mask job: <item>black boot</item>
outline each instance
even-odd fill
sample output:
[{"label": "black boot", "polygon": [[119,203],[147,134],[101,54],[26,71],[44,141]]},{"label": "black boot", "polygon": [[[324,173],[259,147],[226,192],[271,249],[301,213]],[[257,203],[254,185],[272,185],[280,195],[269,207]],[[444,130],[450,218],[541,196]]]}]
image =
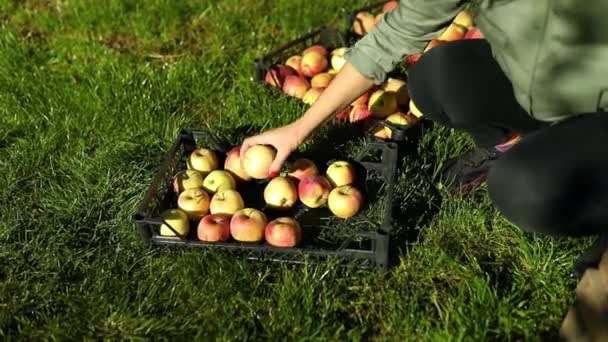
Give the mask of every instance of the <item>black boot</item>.
[{"label": "black boot", "polygon": [[497,150],[493,147],[488,148],[476,148],[457,157],[451,159],[446,162],[442,169],[442,184],[452,193],[468,193],[484,182],[488,172],[502,153]]}]

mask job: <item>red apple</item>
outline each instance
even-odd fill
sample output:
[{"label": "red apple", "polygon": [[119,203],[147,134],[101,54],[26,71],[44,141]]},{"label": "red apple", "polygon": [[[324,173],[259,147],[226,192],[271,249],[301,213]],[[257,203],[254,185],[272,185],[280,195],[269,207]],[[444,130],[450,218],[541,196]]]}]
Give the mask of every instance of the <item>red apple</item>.
[{"label": "red apple", "polygon": [[197,188],[185,190],[178,197],[177,204],[178,208],[187,214],[189,219],[196,220],[201,218],[208,213],[210,204],[210,198],[208,194],[203,189]]},{"label": "red apple", "polygon": [[356,173],[353,165],[346,161],[335,161],[327,168],[326,173],[326,177],[330,183],[334,187],[340,187],[338,186],[353,184],[356,178]]},{"label": "red apple", "polygon": [[366,92],[359,96],[356,100],[351,103],[352,106],[359,105],[367,105],[368,102],[370,97],[373,92],[369,91],[366,91]]},{"label": "red apple", "polygon": [[197,188],[202,188],[203,186],[204,176],[198,171],[190,169],[179,171],[175,176],[173,183],[173,187],[174,191],[178,194],[188,189]]},{"label": "red apple", "polygon": [[300,225],[295,219],[288,217],[281,217],[270,222],[265,226],[264,236],[269,245],[277,247],[284,247],[288,248],[297,246],[300,242],[302,233]]},{"label": "red apple", "polygon": [[351,112],[352,108],[352,106],[348,106],[334,117],[336,118],[336,119],[341,121],[345,121],[349,119],[349,113]]},{"label": "red apple", "polygon": [[199,240],[209,242],[224,242],[228,240],[230,236],[230,222],[231,218],[230,215],[224,214],[211,214],[203,217],[199,223],[197,229],[197,236]]},{"label": "red apple", "polygon": [[295,160],[293,164],[289,167],[288,175],[300,181],[304,178],[310,176],[315,176],[319,174],[318,168],[313,161],[305,158],[301,158],[296,160]]},{"label": "red apple", "polygon": [[389,1],[383,5],[383,12],[388,12],[398,7],[399,6],[399,2],[397,1]]},{"label": "red apple", "polygon": [[306,78],[300,76],[290,75],[285,78],[282,90],[288,95],[297,98],[302,99],[310,87],[310,84]]},{"label": "red apple", "polygon": [[329,63],[326,57],[322,54],[316,51],[312,51],[303,55],[301,63],[301,68],[303,76],[312,77],[323,72],[327,69]]},{"label": "red apple", "polygon": [[233,216],[230,222],[230,233],[235,240],[242,242],[261,242],[264,238],[264,232],[267,221],[266,215],[262,211],[251,208],[246,208],[236,212]]},{"label": "red apple", "polygon": [[356,106],[352,106],[352,108],[349,114],[349,121],[352,123],[364,120],[372,116],[372,114],[369,109],[367,105],[354,105]]},{"label": "red apple", "polygon": [[240,151],[241,145],[234,147],[228,152],[224,165],[224,169],[231,174],[236,181],[242,183],[251,180],[251,178],[245,171],[242,167],[240,159]]},{"label": "red apple", "polygon": [[342,218],[348,218],[357,214],[362,204],[363,197],[360,191],[351,185],[345,185],[333,189],[329,195],[328,202],[328,206],[331,212],[336,216]]},{"label": "red apple", "polygon": [[308,52],[312,52],[314,51],[319,53],[323,55],[323,56],[327,56],[328,54],[328,50],[324,47],[320,45],[314,45],[304,50],[302,54],[303,56],[307,54]]},{"label": "red apple", "polygon": [[406,59],[406,63],[407,65],[411,65],[418,61],[420,59],[421,55],[422,54],[417,54],[413,55],[409,55]]},{"label": "red apple", "polygon": [[295,75],[296,71],[291,67],[280,64],[278,64],[267,71],[265,77],[265,81],[269,84],[278,88],[282,88],[283,83],[286,76],[291,75]]},{"label": "red apple", "polygon": [[294,206],[298,199],[298,194],[297,189],[292,180],[285,177],[276,177],[269,182],[266,186],[263,193],[264,199],[268,206],[274,209],[286,210]]},{"label": "red apple", "polygon": [[464,39],[485,39],[485,37],[481,31],[476,27],[471,27],[467,32],[464,37]]},{"label": "red apple", "polygon": [[308,207],[313,208],[318,208],[326,203],[330,192],[332,188],[328,180],[322,176],[310,176],[302,178],[298,185],[298,194],[301,202]]},{"label": "red apple", "polygon": [[290,57],[286,60],[285,65],[291,68],[296,71],[297,74],[301,74],[301,65],[302,57],[298,55],[295,55]]}]

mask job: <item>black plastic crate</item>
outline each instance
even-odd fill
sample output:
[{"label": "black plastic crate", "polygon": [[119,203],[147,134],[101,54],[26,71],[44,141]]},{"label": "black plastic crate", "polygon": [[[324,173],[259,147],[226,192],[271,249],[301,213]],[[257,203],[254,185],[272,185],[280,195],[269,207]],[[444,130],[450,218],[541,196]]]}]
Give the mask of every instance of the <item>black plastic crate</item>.
[{"label": "black plastic crate", "polygon": [[[161,213],[170,208],[175,208],[177,196],[171,185],[173,176],[179,171],[185,168],[185,161],[196,147],[201,146],[215,150],[220,158],[220,165],[231,146],[226,141],[206,131],[183,130],[167,154],[140,205],[135,216],[135,221],[142,239],[145,243],[153,245],[198,247],[219,249],[249,259],[301,263],[307,261],[322,262],[331,258],[346,264],[352,264],[365,268],[383,270],[388,267],[389,237],[393,221],[392,213],[398,148],[396,144],[371,142],[365,145],[351,161],[357,170],[357,180],[356,187],[363,193],[364,201],[361,211],[355,216],[347,220],[340,219],[332,215],[327,208],[309,209],[299,202],[289,213],[264,210],[262,192],[268,180],[252,181],[237,189],[244,199],[246,207],[253,207],[264,211],[269,221],[278,216],[291,216],[296,218],[302,227],[302,240],[298,247],[292,248],[273,247],[265,243],[256,244],[242,243],[232,240],[222,243],[210,243],[197,240],[195,225],[191,224],[190,234],[186,238],[159,236],[159,229],[162,224]],[[291,159],[298,157],[307,157],[316,162],[321,174],[333,160],[316,160],[308,156],[296,153]]]},{"label": "black plastic crate", "polygon": [[283,64],[291,56],[301,54],[303,50],[313,45],[323,45],[330,53],[334,48],[348,47],[347,42],[342,33],[338,30],[329,26],[323,26],[319,28],[301,36],[275,49],[269,53],[255,60],[254,66],[255,70],[255,80],[264,84],[280,92],[278,88],[268,85],[265,81],[266,72],[278,64]]}]

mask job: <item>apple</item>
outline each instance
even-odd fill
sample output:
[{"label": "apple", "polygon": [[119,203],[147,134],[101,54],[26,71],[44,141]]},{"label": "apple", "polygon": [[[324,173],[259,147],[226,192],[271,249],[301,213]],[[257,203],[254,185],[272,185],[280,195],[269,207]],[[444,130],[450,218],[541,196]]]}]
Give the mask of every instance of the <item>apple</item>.
[{"label": "apple", "polygon": [[311,79],[310,83],[312,88],[327,88],[335,76],[333,75],[328,72],[323,72],[325,73],[320,73],[316,75]]},{"label": "apple", "polygon": [[467,29],[467,30],[471,28],[474,24],[473,16],[471,12],[467,10],[461,10],[456,16],[453,20],[452,22]]},{"label": "apple", "polygon": [[209,149],[201,148],[196,148],[190,155],[187,161],[187,165],[188,169],[192,169],[196,170],[200,172],[205,176],[210,172],[217,169],[219,165],[218,157],[215,152]]},{"label": "apple", "polygon": [[383,119],[387,117],[398,110],[398,104],[397,99],[394,93],[385,91],[380,89],[376,91],[371,95],[368,103],[368,107],[373,116],[377,118]]},{"label": "apple", "polygon": [[[386,120],[387,121],[396,125],[404,126],[404,127],[414,122],[405,114],[401,112],[397,112],[389,116]],[[392,130],[391,128],[387,126],[388,127],[384,127],[386,134],[386,138],[388,139],[392,139]]]},{"label": "apple", "polygon": [[382,89],[385,91],[394,93],[397,100],[398,106],[407,106],[410,98],[408,88],[406,82],[402,80],[394,78],[388,78],[386,82],[382,85]]},{"label": "apple", "polygon": [[384,4],[382,9],[383,11],[384,12],[388,12],[398,7],[399,6],[399,2],[397,1],[388,1],[388,2]]},{"label": "apple", "polygon": [[439,36],[438,39],[442,41],[452,41],[459,40],[463,39],[467,31],[467,29],[466,28],[455,23],[451,23]]},{"label": "apple", "polygon": [[188,189],[197,188],[202,188],[203,186],[204,176],[198,171],[190,169],[179,171],[174,177],[173,186],[174,192],[178,194]]},{"label": "apple", "polygon": [[335,69],[333,67],[329,69],[328,68],[327,73],[335,77],[336,73],[337,75],[339,71]]},{"label": "apple", "polygon": [[319,174],[318,168],[313,161],[305,158],[301,158],[294,161],[294,162],[290,167],[287,175],[300,181],[304,178],[310,176],[315,176]]},{"label": "apple", "polygon": [[261,242],[264,238],[264,232],[267,221],[267,217],[262,211],[251,208],[245,208],[234,213],[230,222],[230,233],[235,240],[242,242]]},{"label": "apple", "polygon": [[322,54],[316,51],[311,51],[303,55],[301,63],[301,68],[303,76],[312,77],[323,72],[327,69],[329,63],[326,57]]},{"label": "apple", "polygon": [[372,114],[367,105],[353,105],[348,117],[350,122],[352,123],[364,120],[372,116]]},{"label": "apple", "polygon": [[160,236],[178,236],[174,233],[177,233],[181,237],[185,237],[189,232],[190,228],[187,214],[182,211],[178,209],[169,209],[162,213],[161,216],[163,223],[160,228]]},{"label": "apple", "polygon": [[363,197],[360,191],[352,185],[345,185],[333,189],[329,195],[328,202],[328,206],[331,212],[336,216],[340,218],[348,218],[356,215],[361,208]]},{"label": "apple", "polygon": [[267,71],[265,75],[265,81],[269,84],[275,87],[282,88],[285,77],[289,75],[294,75],[298,73],[292,68],[286,65],[278,64]]},{"label": "apple", "polygon": [[263,193],[264,199],[267,205],[272,208],[275,209],[285,210],[291,208],[298,201],[298,195],[297,188],[291,180],[285,177],[276,177],[269,182],[266,186]]},{"label": "apple", "polygon": [[485,39],[485,37],[481,31],[476,27],[471,27],[467,32],[464,37],[463,39]]},{"label": "apple", "polygon": [[211,194],[215,193],[222,190],[236,189],[236,181],[228,171],[222,170],[214,170],[207,175],[204,180],[203,188]]},{"label": "apple", "polygon": [[264,230],[264,236],[269,245],[277,247],[284,247],[288,248],[297,246],[301,240],[302,232],[300,224],[293,218],[289,217],[280,217],[268,223]]},{"label": "apple", "polygon": [[366,105],[367,107],[367,104],[371,95],[374,92],[370,91],[367,91],[361,95],[351,103],[352,106],[359,105]]},{"label": "apple", "polygon": [[424,53],[428,52],[431,49],[435,47],[444,43],[446,42],[438,39],[434,39],[429,42],[429,43],[425,48],[423,52]]},{"label": "apple", "polygon": [[302,178],[298,185],[298,193],[300,201],[309,208],[317,208],[325,204],[332,188],[330,182],[323,176],[310,176]]},{"label": "apple", "polygon": [[301,76],[289,75],[285,79],[282,90],[285,93],[290,96],[302,99],[310,87],[310,84],[307,79]]},{"label": "apple", "polygon": [[414,116],[418,118],[419,118],[423,117],[423,113],[418,109],[413,100],[410,100],[409,105],[409,112]]},{"label": "apple", "polygon": [[308,90],[303,97],[302,100],[305,104],[311,105],[315,103],[321,95],[324,89],[322,88],[317,88],[313,87]]},{"label": "apple", "polygon": [[286,60],[285,65],[291,68],[296,71],[297,74],[301,74],[301,65],[302,57],[298,55],[295,55],[290,57]]},{"label": "apple", "polygon": [[224,169],[231,174],[236,181],[242,183],[251,180],[251,178],[245,171],[242,167],[240,156],[240,151],[241,145],[234,147],[228,152],[224,165]]},{"label": "apple", "polygon": [[362,36],[369,32],[373,28],[376,22],[374,15],[366,11],[363,11],[356,14],[355,19],[353,23],[353,31],[359,35]]},{"label": "apple", "polygon": [[231,215],[239,210],[244,208],[244,202],[240,194],[235,190],[223,190],[216,193],[212,198],[209,207],[211,214],[226,214]]},{"label": "apple", "polygon": [[333,187],[337,187],[345,185],[354,184],[356,177],[356,173],[353,165],[346,161],[335,161],[327,168],[325,176],[332,186]]},{"label": "apple", "polygon": [[201,218],[208,213],[209,209],[210,201],[209,195],[203,189],[197,188],[185,190],[178,197],[177,204],[178,208],[187,214],[188,218],[192,220],[196,220]]},{"label": "apple", "polygon": [[230,236],[230,226],[231,216],[224,214],[210,214],[212,215],[207,215],[202,218],[197,227],[197,237],[200,241],[213,242],[224,242],[228,240]]},{"label": "apple", "polygon": [[341,48],[334,49],[331,53],[331,60],[330,62],[333,69],[337,71],[340,71],[342,67],[346,64],[346,58],[345,60],[344,55],[348,50],[349,49],[345,47],[341,47]]},{"label": "apple", "polygon": [[408,55],[408,57],[406,59],[406,63],[407,65],[411,65],[418,61],[420,59],[421,55],[422,54],[416,54],[414,55]]},{"label": "apple", "polygon": [[[338,113],[335,117],[338,120],[345,121],[349,119],[349,113],[351,112],[352,108],[351,106],[347,106],[345,109]],[[364,107],[367,108],[367,106]]]},{"label": "apple", "polygon": [[277,152],[273,147],[266,145],[254,145],[246,151],[243,163],[244,171],[251,177],[257,179],[266,179],[269,175],[270,168]]},{"label": "apple", "polygon": [[328,50],[324,47],[321,45],[313,45],[303,51],[302,55],[304,56],[305,55],[309,52],[313,52],[314,51],[319,53],[323,55],[323,56],[327,56],[328,54]]},{"label": "apple", "polygon": [[385,140],[389,139],[388,138],[388,133],[386,127],[381,126],[374,128],[373,134],[375,137]]}]

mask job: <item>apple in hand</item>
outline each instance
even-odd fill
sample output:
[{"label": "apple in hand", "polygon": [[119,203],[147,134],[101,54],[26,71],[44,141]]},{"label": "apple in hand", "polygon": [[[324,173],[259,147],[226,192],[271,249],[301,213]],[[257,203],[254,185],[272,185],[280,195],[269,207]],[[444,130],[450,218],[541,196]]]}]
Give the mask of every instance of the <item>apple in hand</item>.
[{"label": "apple in hand", "polygon": [[160,228],[160,236],[176,236],[175,231],[180,237],[185,237],[188,233],[190,228],[187,214],[182,211],[178,209],[170,209],[162,213],[161,217],[164,222]]},{"label": "apple in hand", "polygon": [[222,214],[211,214],[203,217],[199,223],[197,229],[197,237],[200,241],[213,242],[224,242],[228,240],[230,236],[230,222],[231,218],[230,215]]},{"label": "apple in hand", "polygon": [[191,169],[186,169],[188,170],[183,170],[177,173],[174,178],[173,185],[174,193],[178,194],[188,189],[197,188],[202,188],[203,186],[204,176],[198,171]]},{"label": "apple in hand", "polygon": [[267,145],[255,145],[246,150],[243,164],[244,170],[249,176],[255,179],[266,179],[269,175],[270,167],[276,155],[276,149]]},{"label": "apple in hand", "polygon": [[318,168],[313,161],[305,158],[301,158],[294,161],[294,162],[290,167],[288,172],[288,176],[292,177],[300,181],[305,177],[311,176],[315,176],[319,174]]},{"label": "apple in hand", "polygon": [[264,232],[264,236],[269,245],[277,247],[293,247],[297,246],[301,239],[302,232],[299,223],[294,218],[286,217],[280,217],[268,223],[265,228]]},{"label": "apple in hand", "polygon": [[214,194],[219,191],[223,190],[236,189],[236,182],[230,173],[224,170],[214,170],[207,175],[204,180],[203,188],[211,194]]},{"label": "apple in hand", "polygon": [[226,161],[225,159],[224,169],[230,173],[237,182],[245,182],[251,180],[251,178],[245,171],[242,167],[240,156],[240,151],[241,147],[240,145],[231,149],[227,154]]},{"label": "apple in hand", "polygon": [[244,202],[241,196],[237,191],[233,190],[223,190],[218,192],[212,197],[209,208],[211,214],[225,214],[232,215],[239,210],[244,208]]},{"label": "apple in hand", "polygon": [[276,177],[269,182],[266,186],[263,193],[264,199],[267,205],[274,209],[278,209],[285,210],[291,208],[298,201],[298,195],[296,187],[291,180],[285,177]]},{"label": "apple in hand", "polygon": [[251,208],[245,208],[236,212],[232,217],[230,224],[230,233],[235,240],[242,242],[261,242],[264,238],[264,230],[267,223],[267,217],[262,211]]},{"label": "apple in hand", "polygon": [[218,157],[215,152],[209,149],[201,148],[196,148],[190,155],[187,161],[187,165],[188,169],[193,169],[198,171],[205,175],[212,171],[217,169],[219,165]]},{"label": "apple in hand", "polygon": [[208,194],[203,189],[197,188],[186,190],[179,195],[177,202],[178,208],[187,214],[188,218],[191,220],[196,220],[201,218],[208,213],[210,204],[210,199]]},{"label": "apple in hand", "polygon": [[325,177],[321,176],[310,176],[302,178],[298,186],[298,194],[301,202],[308,207],[313,208],[318,208],[326,203],[331,189],[331,185]]},{"label": "apple in hand", "polygon": [[336,216],[340,218],[348,218],[356,215],[361,207],[363,198],[361,192],[352,185],[345,185],[333,189],[329,195],[328,202],[328,206],[331,212]]},{"label": "apple in hand", "polygon": [[289,75],[295,75],[296,71],[291,67],[280,64],[278,64],[267,71],[265,75],[265,81],[269,84],[275,87],[282,88],[285,77]]},{"label": "apple in hand", "polygon": [[355,182],[356,176],[355,170],[352,164],[346,161],[335,161],[327,168],[326,173],[326,177],[330,183],[334,187],[339,187],[339,186],[352,184]]}]

